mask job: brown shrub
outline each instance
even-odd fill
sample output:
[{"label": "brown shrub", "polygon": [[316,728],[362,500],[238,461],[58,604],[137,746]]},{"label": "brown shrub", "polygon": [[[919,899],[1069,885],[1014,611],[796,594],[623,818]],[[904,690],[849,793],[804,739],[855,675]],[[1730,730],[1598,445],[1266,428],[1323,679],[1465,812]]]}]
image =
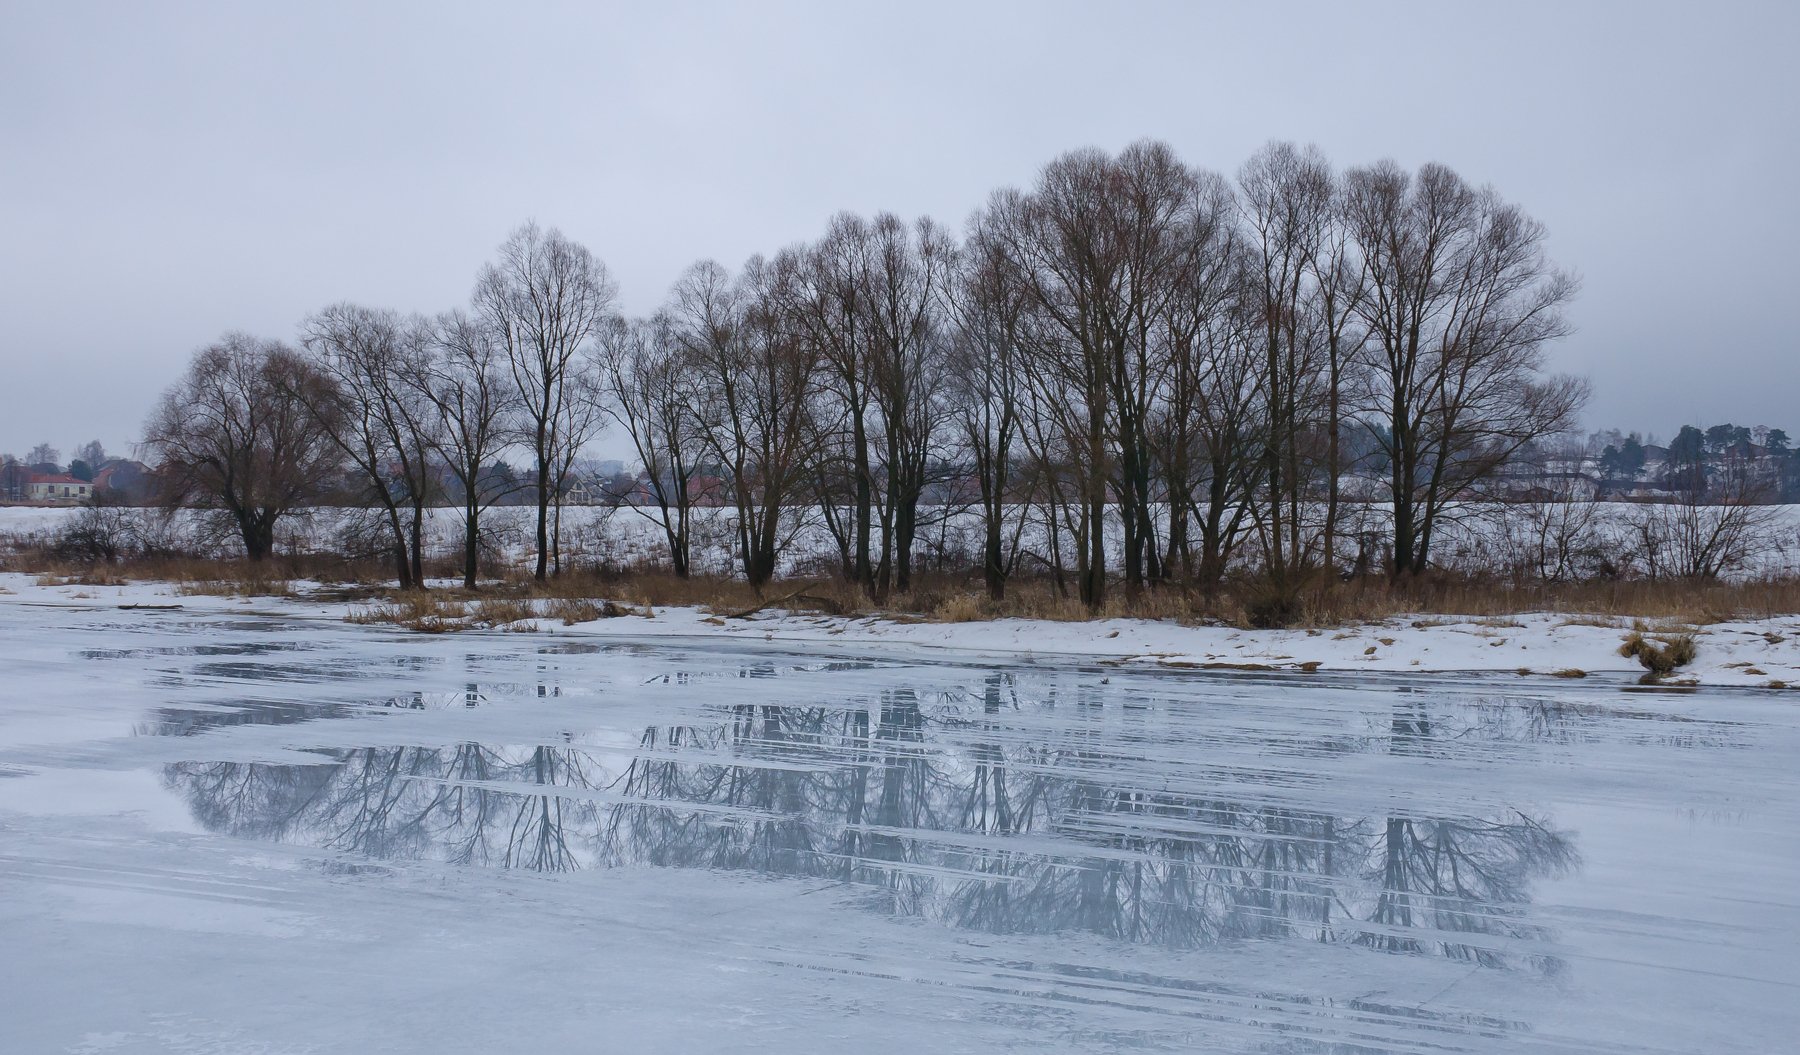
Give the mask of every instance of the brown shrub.
[{"label": "brown shrub", "polygon": [[1660,638],[1660,645],[1634,629],[1625,639],[1619,650],[1620,655],[1629,658],[1635,657],[1646,670],[1642,683],[1653,684],[1667,677],[1680,667],[1690,664],[1697,656],[1697,644],[1693,634],[1679,634]]}]

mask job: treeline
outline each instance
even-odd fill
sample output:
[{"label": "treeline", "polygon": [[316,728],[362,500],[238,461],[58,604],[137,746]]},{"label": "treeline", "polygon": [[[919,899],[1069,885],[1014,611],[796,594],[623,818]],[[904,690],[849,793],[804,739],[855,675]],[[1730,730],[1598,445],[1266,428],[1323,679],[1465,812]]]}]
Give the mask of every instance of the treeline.
[{"label": "treeline", "polygon": [[1626,435],[1612,434],[1595,438],[1606,441],[1596,463],[1604,490],[1677,496],[1700,495],[1716,501],[1749,502],[1800,502],[1800,454],[1783,428],[1749,427],[1723,423],[1707,427],[1684,424],[1665,447],[1634,433]]},{"label": "treeline", "polygon": [[1396,578],[1425,572],[1447,507],[1469,497],[1522,447],[1569,427],[1586,394],[1582,381],[1544,374],[1546,345],[1567,331],[1561,311],[1577,284],[1545,259],[1543,227],[1500,196],[1435,163],[1410,172],[1388,161],[1338,172],[1316,150],[1271,143],[1229,178],[1184,164],[1166,144],[1142,141],[1116,155],[1080,149],[1050,161],[1031,188],[994,191],[958,235],[931,220],[839,214],[817,240],[752,258],[734,272],[710,260],[690,266],[653,316],[623,318],[607,268],[585,247],[532,223],[517,230],[480,274],[469,308],[426,319],[351,304],[328,307],[303,322],[299,348],[234,333],[201,353],[149,422],[145,444],[186,499],[229,511],[253,560],[269,553],[275,523],[345,464],[358,471],[385,519],[401,584],[420,584],[423,512],[441,466],[460,483],[467,583],[474,585],[482,511],[498,497],[484,470],[510,449],[525,452],[536,484],[536,577],[559,573],[562,486],[581,452],[604,428],[628,440],[642,464],[639,510],[658,521],[675,574],[686,575],[699,481],[727,496],[742,575],[760,588],[807,516],[828,526],[847,578],[878,599],[909,588],[930,489],[960,486],[983,519],[982,576],[996,599],[1020,567],[1027,524],[1048,540],[1038,557],[1057,586],[1098,610],[1114,582],[1133,592],[1170,583],[1207,590],[1247,556],[1279,596],[1293,596],[1342,566],[1340,479],[1362,459],[1383,469],[1392,519],[1384,563]]}]

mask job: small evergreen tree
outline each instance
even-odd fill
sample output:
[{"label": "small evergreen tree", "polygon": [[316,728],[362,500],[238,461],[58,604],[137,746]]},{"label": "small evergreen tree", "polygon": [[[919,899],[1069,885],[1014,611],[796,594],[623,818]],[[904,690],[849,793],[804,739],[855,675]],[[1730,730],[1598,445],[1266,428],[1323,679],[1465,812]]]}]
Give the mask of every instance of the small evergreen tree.
[{"label": "small evergreen tree", "polygon": [[1643,446],[1635,433],[1626,438],[1620,448],[1621,464],[1626,477],[1635,478],[1641,473],[1646,462],[1646,454]]},{"label": "small evergreen tree", "polygon": [[1669,447],[1669,462],[1665,483],[1672,488],[1691,492],[1696,494],[1704,492],[1706,484],[1705,470],[1707,435],[1694,425],[1684,425]]}]

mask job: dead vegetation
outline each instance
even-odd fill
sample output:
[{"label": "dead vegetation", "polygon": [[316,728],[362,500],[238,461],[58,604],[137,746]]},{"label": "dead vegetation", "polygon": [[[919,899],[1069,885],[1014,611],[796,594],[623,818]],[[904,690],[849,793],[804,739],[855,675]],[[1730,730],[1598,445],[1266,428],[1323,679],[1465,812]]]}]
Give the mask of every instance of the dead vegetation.
[{"label": "dead vegetation", "polygon": [[[37,573],[46,584],[107,586],[139,581],[168,582],[182,595],[292,596],[297,582],[315,583],[308,596],[367,604],[370,611],[394,611],[396,618],[379,621],[447,629],[474,623],[499,626],[524,622],[493,606],[485,613],[417,610],[409,596],[473,603],[504,599],[538,602],[537,616],[572,624],[624,613],[652,614],[664,607],[694,607],[725,618],[784,612],[956,623],[1009,618],[1063,621],[1128,618],[1257,627],[1335,628],[1405,617],[1421,628],[1441,624],[1448,617],[1479,620],[1497,630],[1518,625],[1512,616],[1535,612],[1564,613],[1559,625],[1617,628],[1638,620],[1691,626],[1800,614],[1800,580],[1711,581],[1627,579],[1553,583],[1436,573],[1396,582],[1377,575],[1342,581],[1320,579],[1273,602],[1266,582],[1254,576],[1229,577],[1208,591],[1169,585],[1107,590],[1103,608],[1094,612],[1047,576],[1015,574],[1002,599],[991,599],[978,575],[936,571],[916,573],[911,589],[878,604],[856,585],[828,575],[772,582],[759,592],[740,578],[698,575],[683,578],[659,569],[576,569],[541,583],[504,568],[476,589],[395,590],[388,562],[318,555],[276,556],[262,562],[161,556],[88,564],[57,560],[45,549],[9,554],[5,569]],[[457,571],[450,561],[427,563],[427,575],[442,581]]]},{"label": "dead vegetation", "polygon": [[1694,635],[1686,633],[1647,638],[1641,631],[1634,630],[1625,639],[1619,650],[1621,657],[1636,658],[1647,672],[1641,680],[1641,684],[1658,684],[1673,674],[1677,668],[1691,664],[1697,656],[1698,648]]},{"label": "dead vegetation", "polygon": [[570,625],[631,615],[654,616],[654,610],[646,606],[640,609],[618,604],[611,600],[592,600],[584,598],[554,598],[544,605],[545,614],[551,618],[558,619],[565,625]]},{"label": "dead vegetation", "polygon": [[931,580],[895,602],[895,607],[944,622],[1013,618],[1077,621],[1098,618],[1132,618],[1214,622],[1245,628],[1280,626],[1318,629],[1376,622],[1421,613],[1435,614],[1412,622],[1422,628],[1449,622],[1443,617],[1472,618],[1494,629],[1518,628],[1517,615],[1540,612],[1565,613],[1560,625],[1616,628],[1635,618],[1691,625],[1769,618],[1800,613],[1800,581],[1734,583],[1665,581],[1546,584],[1524,587],[1494,581],[1445,576],[1397,584],[1377,578],[1319,586],[1301,594],[1285,620],[1271,618],[1259,583],[1228,581],[1209,593],[1172,588],[1148,588],[1135,595],[1113,590],[1101,612],[1093,613],[1070,597],[1059,596],[1047,581],[1016,581],[1002,601],[990,600],[977,584]]},{"label": "dead vegetation", "polygon": [[391,601],[354,609],[344,618],[348,622],[364,625],[389,625],[424,633],[442,633],[466,630],[491,629],[519,632],[536,631],[538,614],[531,602],[514,598],[486,597],[472,601],[417,591],[411,591],[397,596]]}]

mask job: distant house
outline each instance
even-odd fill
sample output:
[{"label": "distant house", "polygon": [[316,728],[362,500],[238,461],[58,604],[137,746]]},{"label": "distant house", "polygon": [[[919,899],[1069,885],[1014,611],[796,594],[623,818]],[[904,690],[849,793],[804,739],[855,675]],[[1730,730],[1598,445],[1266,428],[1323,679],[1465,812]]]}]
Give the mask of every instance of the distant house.
[{"label": "distant house", "polygon": [[600,499],[603,494],[602,490],[592,479],[571,477],[563,489],[563,504],[573,506],[590,506],[600,504]]},{"label": "distant house", "polygon": [[114,459],[107,462],[94,474],[93,489],[95,494],[111,493],[114,498],[132,502],[144,501],[149,494],[151,475],[149,467],[140,462],[126,459]]},{"label": "distant house", "polygon": [[64,474],[33,473],[27,485],[27,501],[73,503],[88,501],[92,494],[92,483]]}]

